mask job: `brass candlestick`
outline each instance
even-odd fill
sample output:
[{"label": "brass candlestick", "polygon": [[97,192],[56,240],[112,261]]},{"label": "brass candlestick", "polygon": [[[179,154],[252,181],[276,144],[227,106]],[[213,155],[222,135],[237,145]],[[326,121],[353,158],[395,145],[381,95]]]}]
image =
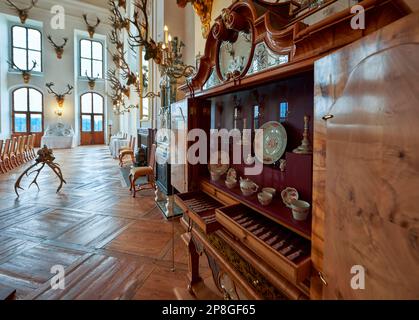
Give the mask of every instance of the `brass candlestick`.
[{"label": "brass candlestick", "polygon": [[311,154],[312,152],[312,147],[310,146],[309,135],[309,118],[306,114],[306,116],[304,116],[304,126],[303,139],[301,145],[293,151],[294,153],[301,154]]}]

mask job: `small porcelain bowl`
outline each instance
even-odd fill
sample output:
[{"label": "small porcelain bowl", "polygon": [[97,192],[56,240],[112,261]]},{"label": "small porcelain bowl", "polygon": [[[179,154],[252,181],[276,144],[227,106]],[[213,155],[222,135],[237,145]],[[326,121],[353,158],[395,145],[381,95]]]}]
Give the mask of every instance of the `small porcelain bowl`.
[{"label": "small porcelain bowl", "polygon": [[290,206],[292,210],[293,218],[298,221],[302,221],[306,220],[309,212],[310,206],[310,204],[308,202],[300,200],[292,200],[291,202],[291,206]]},{"label": "small porcelain bowl", "polygon": [[268,188],[264,188],[263,187],[262,192],[266,192],[272,194],[273,198],[276,194],[276,189],[267,187]]},{"label": "small porcelain bowl", "polygon": [[264,206],[267,206],[272,202],[273,196],[271,193],[265,192],[262,192],[258,193],[258,199],[260,203]]},{"label": "small porcelain bowl", "polygon": [[237,180],[231,179],[226,179],[225,181],[225,185],[226,185],[228,189],[233,189],[237,184]]},{"label": "small porcelain bowl", "polygon": [[221,175],[218,173],[213,172],[209,173],[211,174],[211,180],[214,181],[218,181],[220,179]]}]

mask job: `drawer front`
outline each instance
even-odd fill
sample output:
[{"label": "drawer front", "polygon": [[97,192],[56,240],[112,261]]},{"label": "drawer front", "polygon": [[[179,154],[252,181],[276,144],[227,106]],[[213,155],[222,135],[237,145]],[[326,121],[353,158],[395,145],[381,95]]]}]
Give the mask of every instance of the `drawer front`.
[{"label": "drawer front", "polygon": [[[234,208],[236,212],[242,212],[245,214],[249,209],[241,205],[235,205],[233,206],[221,208],[216,210],[216,215],[217,221],[239,240],[243,244],[271,265],[281,274],[294,284],[298,284],[300,283],[309,277],[311,270],[311,264],[309,252],[307,256],[301,256],[295,263],[283,255],[272,246],[265,242],[234,220],[228,212],[230,208]],[[287,236],[293,247],[295,246],[294,252],[298,252],[298,247],[293,243],[299,243],[299,239],[292,236]],[[289,256],[293,255],[291,250]],[[299,237],[296,233],[295,237]],[[281,242],[280,238],[277,242]],[[304,244],[305,247],[308,243]],[[288,246],[288,243],[284,247]]]},{"label": "drawer front", "polygon": [[228,206],[240,203],[238,201],[222,192],[219,191],[209,184],[205,182],[201,182],[201,190],[206,193],[214,197],[225,205]]},{"label": "drawer front", "polygon": [[203,192],[189,192],[191,193],[186,193],[175,195],[175,203],[183,210],[185,215],[189,217],[197,226],[207,234],[214,232],[220,228],[220,224],[215,217],[215,209],[219,208],[223,206],[223,204],[217,201]]}]

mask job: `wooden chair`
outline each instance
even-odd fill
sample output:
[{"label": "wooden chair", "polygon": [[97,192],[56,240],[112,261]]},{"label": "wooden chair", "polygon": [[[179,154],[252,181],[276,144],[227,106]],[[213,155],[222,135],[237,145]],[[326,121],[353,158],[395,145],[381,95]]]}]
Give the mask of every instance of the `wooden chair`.
[{"label": "wooden chair", "polygon": [[25,162],[24,151],[25,143],[26,145],[27,136],[20,136],[18,140],[18,144],[16,152],[16,157],[19,165],[23,165]]},{"label": "wooden chair", "polygon": [[120,151],[128,150],[132,149],[131,148],[132,141],[134,137],[131,134],[130,136],[130,140],[128,146],[126,146],[119,148],[118,153],[119,154],[122,152]]},{"label": "wooden chair", "polygon": [[131,141],[129,147],[129,148],[121,150],[119,154],[119,164],[122,168],[124,163],[124,159],[126,156],[130,156],[133,163],[135,162],[134,154],[135,150],[136,138],[134,137]]},{"label": "wooden chair", "polygon": [[13,169],[18,167],[18,164],[16,155],[16,151],[18,142],[18,138],[17,137],[13,137],[11,141],[10,151],[9,155],[10,163]]},{"label": "wooden chair", "polygon": [[13,169],[12,168],[10,161],[10,153],[11,139],[6,139],[3,152],[1,155],[1,159],[6,172]]},{"label": "wooden chair", "polygon": [[[156,189],[155,178],[155,174],[156,152],[156,144],[153,144],[150,151],[149,162],[147,167],[142,167],[132,168],[129,175],[130,183],[130,189],[135,199],[136,192],[148,189]],[[141,177],[147,177],[148,183],[140,186],[137,190],[136,181]]]},{"label": "wooden chair", "polygon": [[32,157],[32,159],[36,158],[37,155],[35,151],[35,147],[36,135],[34,134],[32,135],[33,137],[31,141],[30,150]]},{"label": "wooden chair", "polygon": [[26,143],[24,147],[24,155],[25,159],[27,162],[31,160],[32,159],[31,154],[30,148],[33,137],[33,135],[29,135],[26,141]]}]

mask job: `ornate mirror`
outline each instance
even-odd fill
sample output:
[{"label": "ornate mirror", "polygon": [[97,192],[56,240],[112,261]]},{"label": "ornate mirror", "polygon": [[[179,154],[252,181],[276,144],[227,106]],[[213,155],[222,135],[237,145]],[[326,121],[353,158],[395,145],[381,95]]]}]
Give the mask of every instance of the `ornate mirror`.
[{"label": "ornate mirror", "polygon": [[218,69],[220,73],[220,76],[223,81],[227,81],[237,77],[244,74],[252,58],[253,46],[253,33],[250,31],[241,31],[237,33],[234,41],[222,41],[220,45],[218,61]]}]

